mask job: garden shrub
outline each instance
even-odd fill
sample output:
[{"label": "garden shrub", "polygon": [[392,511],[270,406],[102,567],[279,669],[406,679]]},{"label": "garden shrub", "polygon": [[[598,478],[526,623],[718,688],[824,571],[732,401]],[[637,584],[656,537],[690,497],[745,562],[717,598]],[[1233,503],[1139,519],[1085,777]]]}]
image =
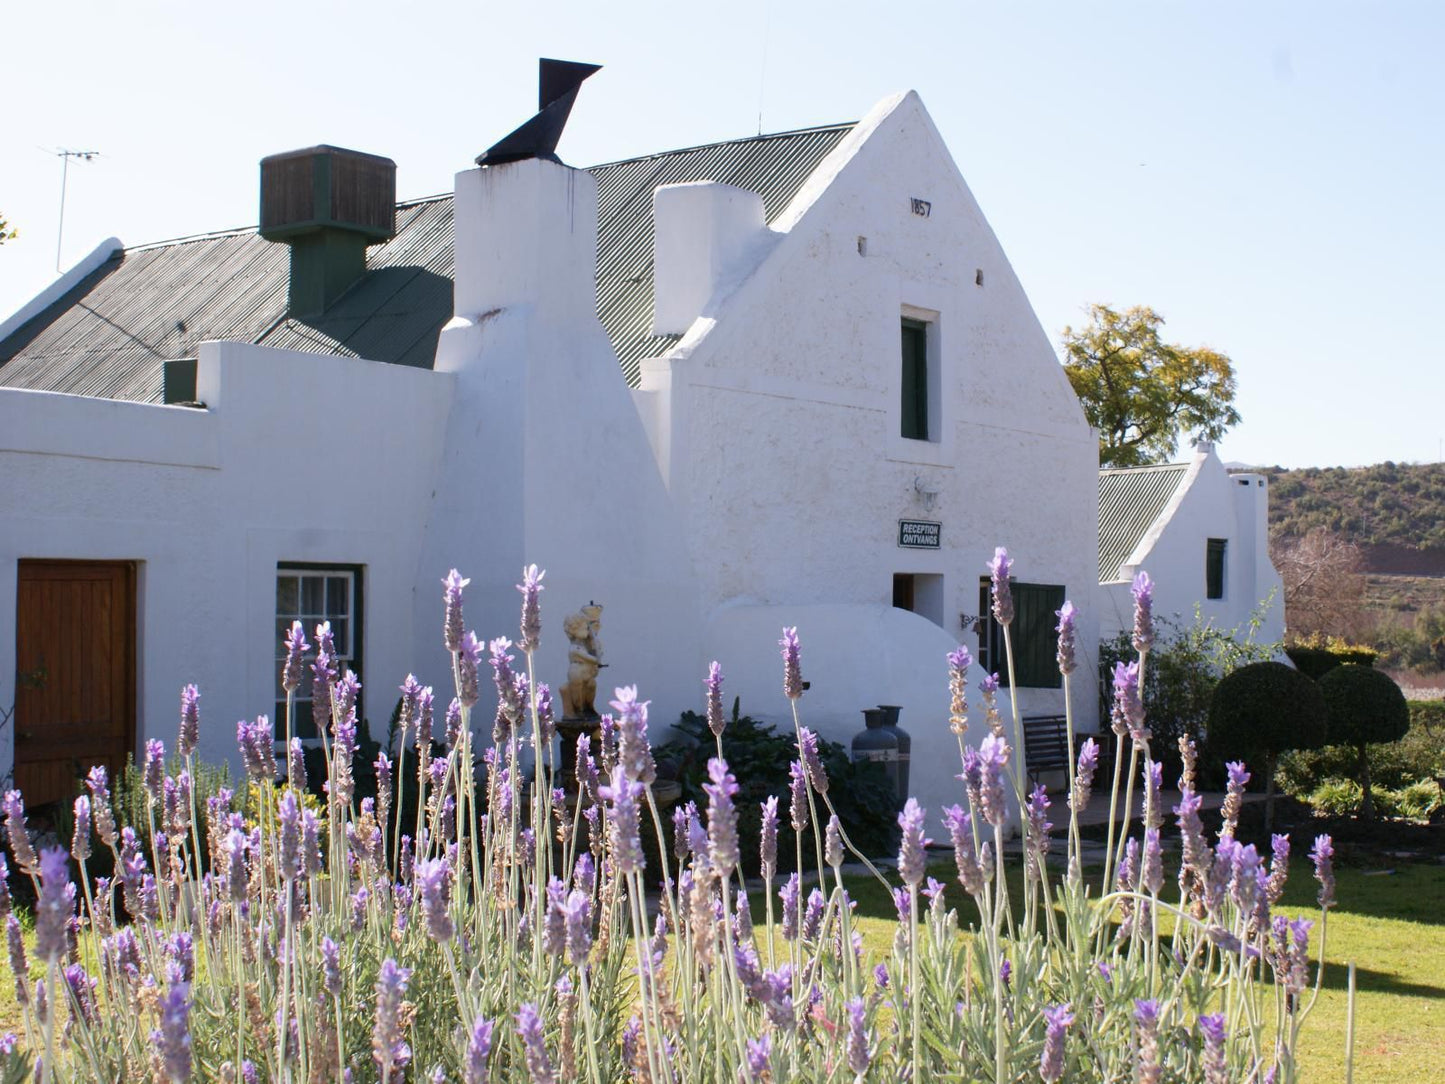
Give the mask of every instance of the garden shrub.
[{"label": "garden shrub", "polygon": [[[1252,617],[1247,635],[1240,639],[1233,630],[1224,630],[1203,621],[1198,612],[1189,624],[1156,617],[1156,639],[1147,661],[1143,696],[1147,723],[1153,734],[1152,755],[1163,763],[1166,780],[1175,781],[1182,768],[1178,746],[1180,736],[1200,742],[1205,734],[1211,700],[1221,677],[1248,663],[1269,660],[1277,654],[1279,643],[1261,642],[1254,638],[1263,618],[1262,610]],[[1112,709],[1112,675],[1115,664],[1134,658],[1128,631],[1100,645],[1101,718],[1107,719]],[[1203,785],[1217,785],[1223,774],[1222,760],[1205,754],[1198,769]]]},{"label": "garden shrub", "polygon": [[1298,671],[1280,662],[1251,663],[1223,677],[1216,689],[1210,708],[1208,732],[1209,746],[1222,756],[1263,761],[1266,781],[1266,830],[1272,827],[1274,775],[1279,756],[1288,750],[1317,748],[1327,739],[1325,702],[1318,686]]},{"label": "garden shrub", "polygon": [[[760,805],[769,795],[787,796],[790,765],[798,756],[795,737],[740,713],[736,698],[722,738],[724,757],[738,779],[740,788],[736,800],[743,862],[750,876],[757,874],[761,818]],[[877,857],[897,847],[896,817],[902,804],[880,765],[871,762],[855,763],[841,744],[819,740],[820,753],[831,783],[830,792],[846,833],[863,853]],[[659,759],[672,749],[678,749],[675,772],[683,790],[679,802],[695,801],[700,809],[706,809],[707,759],[716,755],[715,739],[702,714],[684,712],[674,728],[682,738],[659,752]],[[779,832],[778,856],[780,873],[791,871],[796,865],[794,835],[785,814]]]},{"label": "garden shrub", "polygon": [[[1398,790],[1415,784],[1445,778],[1445,724],[1428,722],[1431,713],[1416,708],[1444,706],[1439,702],[1410,702],[1411,725],[1405,736],[1396,742],[1369,744],[1366,751],[1372,785],[1382,789]],[[1327,745],[1315,750],[1293,751],[1282,756],[1276,774],[1278,786],[1287,794],[1305,800],[1319,787],[1330,780],[1351,778],[1358,772],[1358,751],[1347,745]]]},{"label": "garden shrub", "polygon": [[1308,637],[1293,639],[1284,647],[1286,653],[1297,669],[1311,679],[1318,680],[1335,667],[1345,664],[1352,664],[1371,667],[1379,656],[1379,651],[1366,645],[1352,644],[1338,637],[1323,636],[1317,633]]},{"label": "garden shrub", "polygon": [[1368,820],[1373,818],[1374,810],[1371,793],[1371,775],[1367,748],[1371,743],[1395,742],[1409,732],[1409,712],[1407,702],[1396,683],[1383,672],[1355,664],[1343,664],[1329,671],[1318,683],[1327,709],[1328,737],[1331,744],[1346,745],[1355,750],[1360,781],[1363,791],[1361,815]]}]

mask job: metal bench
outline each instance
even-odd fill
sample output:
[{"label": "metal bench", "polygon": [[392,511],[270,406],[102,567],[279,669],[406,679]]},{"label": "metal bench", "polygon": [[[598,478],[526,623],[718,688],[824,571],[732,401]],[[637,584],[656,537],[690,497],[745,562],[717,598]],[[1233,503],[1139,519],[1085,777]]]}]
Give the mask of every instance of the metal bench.
[{"label": "metal bench", "polygon": [[1022,720],[1026,771],[1031,782],[1038,785],[1040,773],[1057,771],[1063,773],[1067,781],[1073,771],[1069,759],[1067,736],[1067,721],[1064,715],[1024,716]]}]

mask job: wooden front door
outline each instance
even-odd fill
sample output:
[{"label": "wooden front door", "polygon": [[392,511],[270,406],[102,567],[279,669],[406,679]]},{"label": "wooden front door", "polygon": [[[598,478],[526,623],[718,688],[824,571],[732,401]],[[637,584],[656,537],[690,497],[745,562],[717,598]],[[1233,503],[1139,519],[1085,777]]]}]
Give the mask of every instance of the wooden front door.
[{"label": "wooden front door", "polygon": [[15,782],[30,807],[74,797],[78,780],[95,764],[105,764],[113,775],[122,768],[135,742],[135,567],[131,562],[19,561],[16,628]]}]

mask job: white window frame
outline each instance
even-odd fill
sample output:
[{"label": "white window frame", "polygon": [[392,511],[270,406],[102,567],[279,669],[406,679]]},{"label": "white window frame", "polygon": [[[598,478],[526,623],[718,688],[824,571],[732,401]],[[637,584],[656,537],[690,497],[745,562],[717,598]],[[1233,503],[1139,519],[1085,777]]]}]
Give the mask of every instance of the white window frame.
[{"label": "white window frame", "polygon": [[[362,580],[362,569],[358,566],[281,562],[276,569],[277,595],[284,579],[296,580],[296,608],[282,614],[278,600],[276,616],[276,663],[275,695],[277,715],[275,723],[278,734],[284,734],[284,708],[286,697],[280,681],[281,669],[287,655],[283,637],[293,621],[300,620],[310,648],[304,656],[302,681],[295,700],[296,719],[306,725],[297,729],[309,729],[311,717],[311,665],[316,659],[315,628],[323,621],[347,620],[346,644],[338,646],[337,659],[338,674],[349,668],[359,671],[361,653],[357,650],[362,630],[360,608]],[[303,610],[305,593],[303,583],[307,580],[322,580],[322,611]],[[329,604],[327,580],[345,579],[344,613],[340,608],[333,612]],[[308,742],[320,741],[319,736],[303,737]]]}]

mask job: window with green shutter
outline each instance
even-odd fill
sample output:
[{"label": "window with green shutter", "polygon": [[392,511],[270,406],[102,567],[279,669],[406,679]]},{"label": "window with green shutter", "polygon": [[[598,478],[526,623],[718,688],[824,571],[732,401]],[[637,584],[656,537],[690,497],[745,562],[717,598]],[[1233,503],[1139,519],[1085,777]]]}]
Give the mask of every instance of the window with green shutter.
[{"label": "window with green shutter", "polygon": [[927,343],[927,326],[924,322],[903,318],[901,324],[902,337],[901,436],[906,439],[930,440],[928,422],[929,411],[928,396]]},{"label": "window with green shutter", "polygon": [[[1024,583],[1009,581],[1016,614],[1010,630],[1017,683],[1020,688],[1060,688],[1062,681],[1057,665],[1057,613],[1065,600],[1065,586]],[[988,577],[980,577],[979,664],[988,672],[998,672],[1002,686],[1009,684],[1002,626],[993,620],[991,612],[991,586]]]}]

